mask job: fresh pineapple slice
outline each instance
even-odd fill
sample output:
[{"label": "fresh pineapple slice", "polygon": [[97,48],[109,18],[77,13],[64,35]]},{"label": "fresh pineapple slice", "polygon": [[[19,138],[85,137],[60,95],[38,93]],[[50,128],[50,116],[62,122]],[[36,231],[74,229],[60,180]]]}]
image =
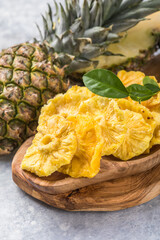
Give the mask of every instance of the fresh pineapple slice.
[{"label": "fresh pineapple slice", "polygon": [[[142,21],[147,15],[157,11],[160,6],[159,0],[149,1],[135,1],[131,0],[119,1],[111,1],[106,0],[100,1],[95,0],[77,1],[73,0],[69,1],[66,0],[64,6],[54,1],[53,9],[56,9],[56,16],[52,11],[52,7],[48,4],[48,10],[45,17],[43,16],[44,29],[43,34],[40,30],[41,41],[36,41],[36,43],[23,43],[13,47],[3,50],[0,54],[0,120],[3,124],[0,124],[0,154],[6,154],[11,152],[30,136],[35,134],[40,110],[47,100],[52,98],[58,93],[62,93],[67,90],[69,85],[67,76],[69,72],[71,78],[79,76],[78,72],[83,73],[98,66],[98,68],[112,68],[116,65],[115,70],[124,68],[127,61],[127,67],[132,68],[140,68],[144,61],[149,59],[156,46],[159,37],[160,27],[160,11],[154,14],[149,16],[150,20]],[[128,30],[127,34],[123,33]],[[140,21],[142,22],[135,26]]]},{"label": "fresh pineapple slice", "polygon": [[[134,69],[134,64],[132,67],[132,63],[136,63],[137,61],[137,68],[139,64],[139,69],[140,67],[140,63],[139,59],[142,59],[142,63],[144,60],[145,54],[149,54],[150,51],[155,48],[155,46],[158,36],[159,33],[160,35],[160,12],[156,12],[148,16],[146,20],[139,23],[134,27],[128,30],[126,36],[119,41],[121,42],[114,43],[109,45],[108,50],[113,53],[116,54],[121,54],[124,56],[100,56],[94,59],[95,61],[99,61],[98,68],[106,68],[108,69],[114,67],[118,69],[123,69],[125,65],[125,63],[127,64],[127,68]],[[85,72],[91,70],[91,67],[89,67],[84,69],[80,69],[79,72]]]}]

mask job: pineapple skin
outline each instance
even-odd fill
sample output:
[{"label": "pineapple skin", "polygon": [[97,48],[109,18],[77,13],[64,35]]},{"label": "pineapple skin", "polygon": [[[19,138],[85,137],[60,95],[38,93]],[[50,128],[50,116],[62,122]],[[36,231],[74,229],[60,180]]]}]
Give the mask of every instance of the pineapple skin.
[{"label": "pineapple skin", "polygon": [[[108,50],[114,54],[118,53],[124,56],[100,56],[94,59],[94,60],[99,62],[97,68],[102,68],[109,69],[116,73],[120,70],[124,69],[128,71],[132,70],[137,71],[137,70],[142,71],[144,64],[148,62],[151,58],[156,50],[159,49],[160,41],[160,11],[147,16],[147,20],[140,22],[135,26],[127,31],[126,36],[119,41],[121,42],[114,43],[109,45]],[[91,70],[91,67],[83,69],[77,70],[77,75],[82,74],[86,72]]]},{"label": "pineapple skin", "polygon": [[66,79],[64,69],[59,67],[56,61],[56,57],[53,52],[50,54],[45,44],[42,45],[37,43],[30,44],[28,43],[24,43],[4,50],[0,53],[0,155],[9,153],[17,147],[26,139],[30,136],[34,135],[36,131],[38,119],[41,107],[46,103],[48,99],[53,98],[58,93],[64,92],[68,89],[69,83],[67,77]]}]

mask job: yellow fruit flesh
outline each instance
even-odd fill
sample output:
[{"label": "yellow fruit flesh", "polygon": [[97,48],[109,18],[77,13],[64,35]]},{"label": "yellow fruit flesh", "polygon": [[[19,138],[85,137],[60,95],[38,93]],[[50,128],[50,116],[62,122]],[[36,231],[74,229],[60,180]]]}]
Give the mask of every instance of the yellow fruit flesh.
[{"label": "yellow fruit flesh", "polygon": [[154,117],[154,116],[150,110],[144,106],[143,106],[137,102],[136,102],[132,100],[128,101],[127,99],[120,99],[116,101],[118,102],[117,103],[120,108],[120,109],[125,110],[126,110],[126,109],[131,111],[137,113],[141,114],[145,121],[145,122],[149,124],[153,131],[154,131],[155,127],[156,127],[156,123]]},{"label": "yellow fruit flesh", "polygon": [[[53,99],[51,99],[47,102],[49,103],[43,107],[41,111],[41,114],[39,118],[39,125],[44,124],[47,119],[54,114],[60,114],[66,118],[69,114],[76,115],[78,112],[79,106],[81,103],[81,102],[86,100],[96,95],[91,92],[85,87],[82,87],[74,86],[68,90],[65,94],[59,94]],[[39,126],[38,129],[39,131]]]},{"label": "yellow fruit flesh", "polygon": [[22,169],[32,172],[41,177],[44,176],[48,176],[59,169],[63,164],[69,164],[77,150],[77,139],[74,129],[73,131],[72,123],[68,121],[61,116],[54,115],[49,118],[47,122],[45,127],[41,126],[40,130],[36,135],[33,141],[31,146],[29,147],[21,165]]},{"label": "yellow fruit flesh", "polygon": [[[145,74],[139,71],[130,71],[128,72],[124,70],[120,71],[119,71],[117,75],[124,85],[127,87],[132,84],[138,84],[143,85],[143,79],[145,76]],[[141,104],[149,109],[150,111],[154,111],[154,109],[160,107],[160,93],[158,93],[149,99],[149,100],[141,102]],[[128,100],[131,102],[136,104],[136,105],[138,104],[129,97]],[[153,76],[148,76],[152,79],[157,82],[156,78]],[[160,87],[160,84],[159,85]]]},{"label": "yellow fruit flesh", "polygon": [[[145,106],[136,102],[129,98],[114,100],[101,97],[91,93],[87,88],[75,86],[70,89],[66,94],[60,94],[50,101],[43,108],[39,120],[38,132],[22,163],[22,168],[32,172],[40,176],[47,176],[51,174],[55,171],[59,171],[75,178],[82,177],[93,177],[99,172],[101,156],[111,154],[122,160],[127,160],[144,153],[149,153],[151,147],[156,144],[160,144],[160,102],[157,94],[149,101],[143,102]],[[142,84],[144,74],[140,72],[129,72],[121,71],[118,74],[125,86],[135,83]]]},{"label": "yellow fruit flesh", "polygon": [[[128,98],[129,102],[126,100],[117,100],[120,105],[121,109],[128,109],[142,114],[142,115],[147,123],[148,122],[153,129],[153,136],[150,142],[149,146],[145,151],[145,153],[149,153],[151,148],[155,145],[160,144],[160,93],[158,93],[148,100],[146,101],[141,102],[141,104],[138,103],[134,101],[130,98]],[[146,76],[141,72],[135,72],[133,71],[127,72],[123,70],[117,73],[118,76],[125,86],[127,86],[135,83],[143,85],[143,78]],[[156,78],[153,76],[148,76],[151,78],[155,81],[157,82]]]},{"label": "yellow fruit flesh", "polygon": [[89,178],[93,177],[99,172],[100,166],[100,161],[102,153],[103,143],[103,139],[101,135],[101,130],[98,124],[88,115],[79,115],[75,116],[71,116],[67,119],[75,124],[75,128],[77,139],[78,144],[77,151],[70,164],[65,166],[62,166],[58,171],[62,172],[63,173],[68,174],[72,177],[76,178],[81,177],[89,177]]},{"label": "yellow fruit flesh", "polygon": [[141,114],[133,112],[129,110],[124,110],[125,112],[125,116],[127,131],[124,139],[123,142],[119,148],[113,155],[116,157],[121,159],[122,160],[127,160],[139,155],[143,153],[149,146],[150,141],[153,135],[153,131],[149,124],[147,124]]},{"label": "yellow fruit flesh", "polygon": [[113,154],[119,147],[123,141],[126,130],[124,120],[124,115],[123,111],[121,111],[114,100],[112,100],[98,96],[96,96],[83,102],[81,104],[79,108],[79,113],[81,113],[85,114],[86,112],[90,114],[95,120],[99,125],[101,128],[102,133],[102,137],[104,140],[104,144],[102,154],[102,156],[107,155]]},{"label": "yellow fruit flesh", "polygon": [[119,71],[117,75],[124,85],[127,87],[132,84],[140,84],[142,85],[144,77],[145,77],[145,74],[139,71],[136,72],[132,71],[127,72],[124,70],[120,71]]},{"label": "yellow fruit flesh", "polygon": [[[148,20],[143,21],[139,23],[134,27],[128,30],[126,37],[122,39],[119,43],[111,44],[108,48],[108,50],[116,54],[117,53],[125,55],[123,56],[125,57],[117,56],[101,56],[93,60],[98,60],[99,62],[99,66],[98,64],[97,68],[109,68],[115,65],[119,65],[124,63],[129,59],[135,58],[139,56],[141,56],[141,51],[146,51],[150,48],[152,48],[155,44],[155,36],[151,33],[156,32],[160,32],[160,11],[159,11],[147,17]],[[92,67],[88,68],[87,68],[79,70],[79,72],[86,72],[92,69],[90,68]]]}]

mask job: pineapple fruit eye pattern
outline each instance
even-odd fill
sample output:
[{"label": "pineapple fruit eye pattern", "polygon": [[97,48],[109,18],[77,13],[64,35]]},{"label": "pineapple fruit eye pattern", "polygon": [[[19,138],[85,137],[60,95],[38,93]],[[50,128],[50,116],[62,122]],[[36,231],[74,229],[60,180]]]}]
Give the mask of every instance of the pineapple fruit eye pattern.
[{"label": "pineapple fruit eye pattern", "polygon": [[[149,100],[143,101],[143,105],[136,101],[132,100],[129,96],[124,99],[114,99],[103,97],[91,92],[85,87],[73,86],[64,94],[60,94],[48,101],[48,105],[43,106],[39,120],[38,131],[31,146],[28,150],[22,162],[22,169],[30,171],[40,176],[48,176],[56,171],[61,172],[75,178],[84,177],[92,178],[99,172],[101,156],[109,155],[113,155],[121,160],[128,160],[145,153],[149,153],[152,146],[160,143],[160,100],[158,103],[158,93],[154,94]],[[117,74],[122,80],[124,87],[131,86],[135,82],[142,86],[146,77],[142,72],[127,72],[123,70]],[[147,77],[147,82],[151,83],[155,82],[155,86],[157,86],[156,80],[153,76]],[[61,121],[56,120],[53,125],[53,119],[61,119]],[[152,102],[152,108],[149,106]],[[71,139],[69,134],[72,134]]]},{"label": "pineapple fruit eye pattern", "polygon": [[47,53],[47,49],[44,45],[34,44],[22,44],[15,47],[2,51],[0,59],[0,87],[1,85],[0,99],[0,154],[10,153],[13,149],[22,143],[27,138],[35,134],[36,133],[37,123],[41,107],[46,103],[48,99],[53,98],[57,93],[66,91],[68,87],[68,83],[65,79],[63,70],[54,65],[54,56],[50,57]]},{"label": "pineapple fruit eye pattern", "polygon": [[[76,81],[81,81],[82,74],[96,67],[113,68],[116,70],[123,67],[130,68],[140,68],[147,59],[149,59],[156,48],[159,40],[160,26],[160,1],[155,0],[149,1],[120,1],[122,0],[112,1],[105,0],[99,1],[95,0],[91,1],[87,0],[83,1],[73,0],[69,1],[65,0],[64,6],[54,1],[53,9],[56,9],[56,14],[52,12],[52,6],[48,6],[48,10],[43,18],[43,22],[44,28],[42,33],[39,26],[41,41],[36,40],[34,43],[23,43],[5,50],[0,53],[0,154],[7,154],[11,152],[30,136],[35,134],[39,115],[42,106],[46,103],[48,99],[52,99],[57,93],[64,93],[69,87],[67,76],[76,77]],[[140,21],[149,15],[150,20]],[[123,32],[127,31],[127,38]],[[139,32],[139,36],[137,38],[137,32]]]}]

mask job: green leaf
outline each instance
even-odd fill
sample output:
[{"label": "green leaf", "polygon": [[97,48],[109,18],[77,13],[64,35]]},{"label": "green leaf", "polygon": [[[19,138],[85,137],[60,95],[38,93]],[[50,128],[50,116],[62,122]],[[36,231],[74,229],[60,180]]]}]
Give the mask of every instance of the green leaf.
[{"label": "green leaf", "polygon": [[150,90],[154,93],[156,93],[160,91],[160,88],[154,85],[150,84],[145,84],[145,87]]},{"label": "green leaf", "polygon": [[156,81],[155,81],[149,77],[148,76],[144,78],[143,81],[144,86],[150,90],[154,93],[156,93],[160,91],[159,85],[158,85]]},{"label": "green leaf", "polygon": [[130,95],[131,99],[140,103],[143,101],[145,101],[151,98],[151,96],[143,97],[144,98],[140,97],[137,97],[133,95]]},{"label": "green leaf", "polygon": [[154,95],[153,92],[144,86],[137,84],[133,84],[129,86],[128,85],[127,89],[129,93],[129,96],[134,100],[139,102],[147,100],[153,96]]},{"label": "green leaf", "polygon": [[96,94],[104,97],[113,98],[124,98],[128,96],[129,96],[128,92],[123,84],[120,80],[115,74],[108,70],[100,69],[96,69],[86,73],[83,77],[83,81],[85,86],[91,91]]},{"label": "green leaf", "polygon": [[145,77],[144,77],[143,81],[143,85],[150,84],[155,85],[155,86],[159,87],[159,86],[156,81],[147,76]]}]

